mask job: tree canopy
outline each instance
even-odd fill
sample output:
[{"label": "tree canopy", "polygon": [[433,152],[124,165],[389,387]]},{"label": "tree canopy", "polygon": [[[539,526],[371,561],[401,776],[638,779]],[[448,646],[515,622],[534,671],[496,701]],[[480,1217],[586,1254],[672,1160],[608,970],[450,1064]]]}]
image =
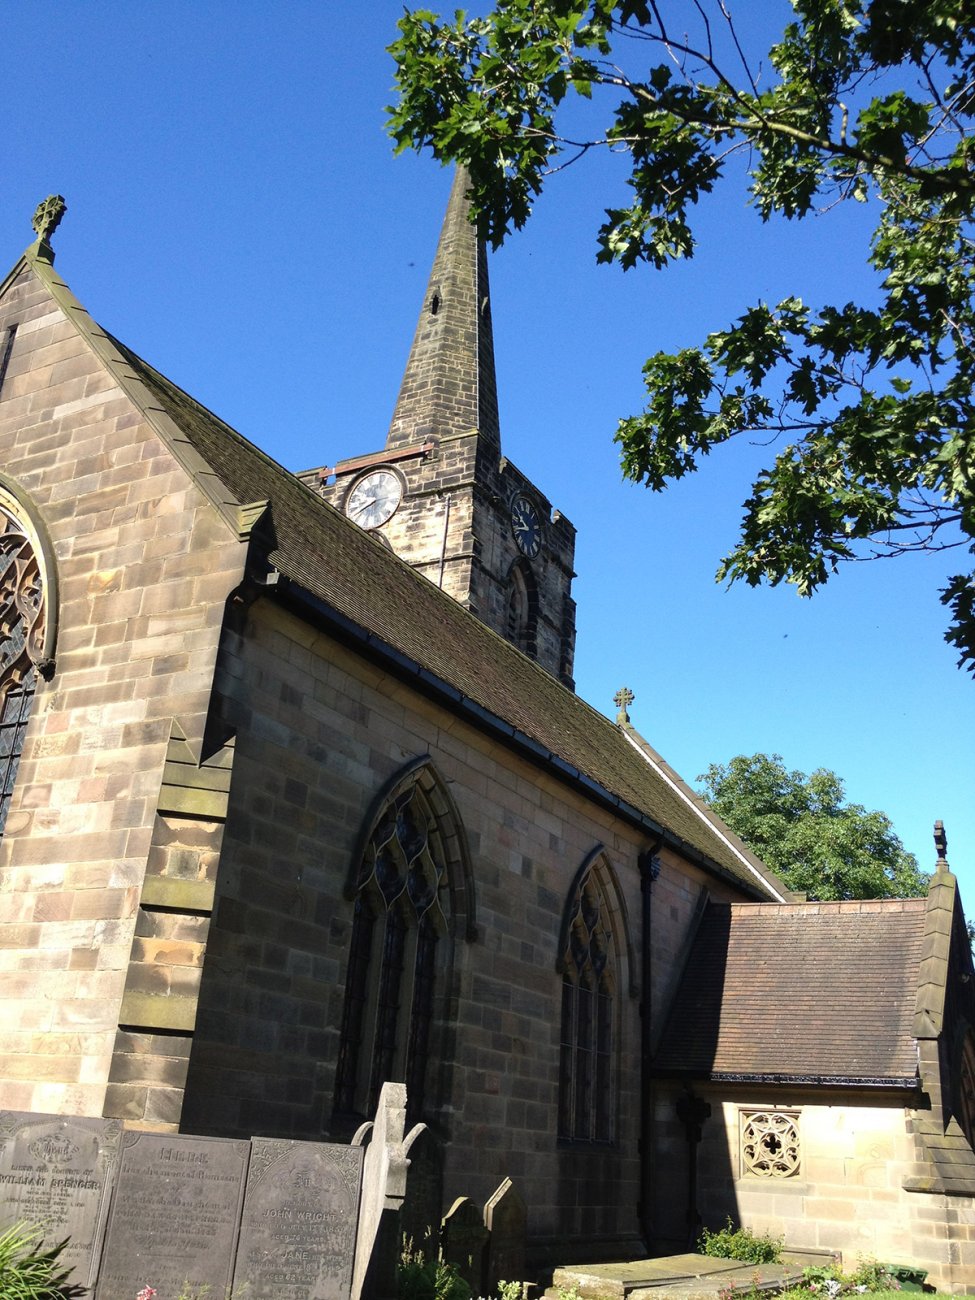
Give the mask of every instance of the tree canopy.
[{"label": "tree canopy", "polygon": [[[769,51],[747,50],[723,0],[498,0],[487,16],[441,20],[428,10],[407,11],[394,46],[399,96],[389,123],[398,147],[431,148],[436,157],[467,165],[477,220],[495,245],[526,221],[548,175],[602,145],[626,156],[630,203],[609,209],[597,236],[599,261],[659,268],[694,253],[693,210],[741,173],[730,159],[744,157],[748,200],[764,218],[800,219],[848,200],[871,205],[876,217],[868,258],[877,286],[869,301],[809,304],[792,295],[775,304],[757,302],[695,347],[651,356],[645,363],[646,408],[620,421],[617,436],[625,475],[656,490],[694,470],[702,457],[733,438],[756,435],[776,446],[744,506],[741,536],[718,567],[718,579],[792,583],[804,596],[815,592],[844,562],[951,548],[975,554],[975,265],[972,218],[975,207],[975,42],[970,12],[953,0],[793,0],[794,17]],[[941,595],[951,614],[946,637],[975,672],[975,575],[964,557]],[[580,140],[559,133],[571,98],[589,100],[595,128]]]},{"label": "tree canopy", "polygon": [[792,890],[807,892],[811,899],[826,900],[921,896],[926,893],[929,881],[913,854],[907,853],[884,812],[869,812],[863,805],[845,803],[844,783],[830,770],[818,769],[811,774],[787,770],[779,754],[738,756],[725,765],[713,764],[699,777],[707,802]]}]

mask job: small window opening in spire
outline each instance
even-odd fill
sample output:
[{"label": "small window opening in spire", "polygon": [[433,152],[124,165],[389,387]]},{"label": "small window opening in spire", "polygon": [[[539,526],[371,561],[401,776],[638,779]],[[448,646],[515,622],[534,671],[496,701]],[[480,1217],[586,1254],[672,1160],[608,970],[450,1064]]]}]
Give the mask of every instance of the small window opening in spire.
[{"label": "small window opening in spire", "polygon": [[430,314],[434,316],[438,314],[441,303],[441,297],[439,291],[434,291],[430,304]]}]

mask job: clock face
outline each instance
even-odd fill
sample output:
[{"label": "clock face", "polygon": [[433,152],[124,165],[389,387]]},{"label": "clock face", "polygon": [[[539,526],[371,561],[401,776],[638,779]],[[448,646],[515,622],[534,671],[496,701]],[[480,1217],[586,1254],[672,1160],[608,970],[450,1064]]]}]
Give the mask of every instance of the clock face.
[{"label": "clock face", "polygon": [[522,552],[531,559],[538,555],[541,543],[541,524],[538,512],[532,501],[524,496],[516,496],[512,502],[511,511],[512,528],[516,544]]},{"label": "clock face", "polygon": [[365,475],[355,484],[346,500],[345,509],[349,517],[361,527],[368,530],[379,527],[390,519],[400,504],[403,493],[403,485],[398,476],[390,470],[376,470]]}]

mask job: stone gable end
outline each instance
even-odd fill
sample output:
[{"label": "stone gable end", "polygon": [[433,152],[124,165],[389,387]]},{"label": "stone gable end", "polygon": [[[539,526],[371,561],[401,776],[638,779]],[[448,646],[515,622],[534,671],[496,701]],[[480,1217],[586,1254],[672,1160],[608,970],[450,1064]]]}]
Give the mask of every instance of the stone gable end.
[{"label": "stone gable end", "polygon": [[0,849],[0,992],[4,1007],[0,1055],[5,1104],[27,1110],[101,1115],[141,890],[174,718],[199,759],[225,602],[242,575],[244,547],[124,387],[111,363],[111,344],[65,290],[50,266],[36,270],[25,260],[6,281],[0,300],[0,347],[16,329],[0,393],[0,470],[8,487],[32,502],[56,554],[59,588],[54,673],[38,683],[16,787]]}]

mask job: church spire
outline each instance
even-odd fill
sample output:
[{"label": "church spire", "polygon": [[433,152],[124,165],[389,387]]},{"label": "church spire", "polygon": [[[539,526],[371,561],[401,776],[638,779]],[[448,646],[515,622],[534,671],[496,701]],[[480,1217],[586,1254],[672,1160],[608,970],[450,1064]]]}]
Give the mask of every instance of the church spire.
[{"label": "church spire", "polygon": [[500,438],[489,295],[486,248],[469,219],[470,205],[465,195],[470,182],[465,168],[457,168],[424,301],[387,438],[386,449],[395,449],[431,439],[439,440],[478,431],[482,448],[500,457]]}]

